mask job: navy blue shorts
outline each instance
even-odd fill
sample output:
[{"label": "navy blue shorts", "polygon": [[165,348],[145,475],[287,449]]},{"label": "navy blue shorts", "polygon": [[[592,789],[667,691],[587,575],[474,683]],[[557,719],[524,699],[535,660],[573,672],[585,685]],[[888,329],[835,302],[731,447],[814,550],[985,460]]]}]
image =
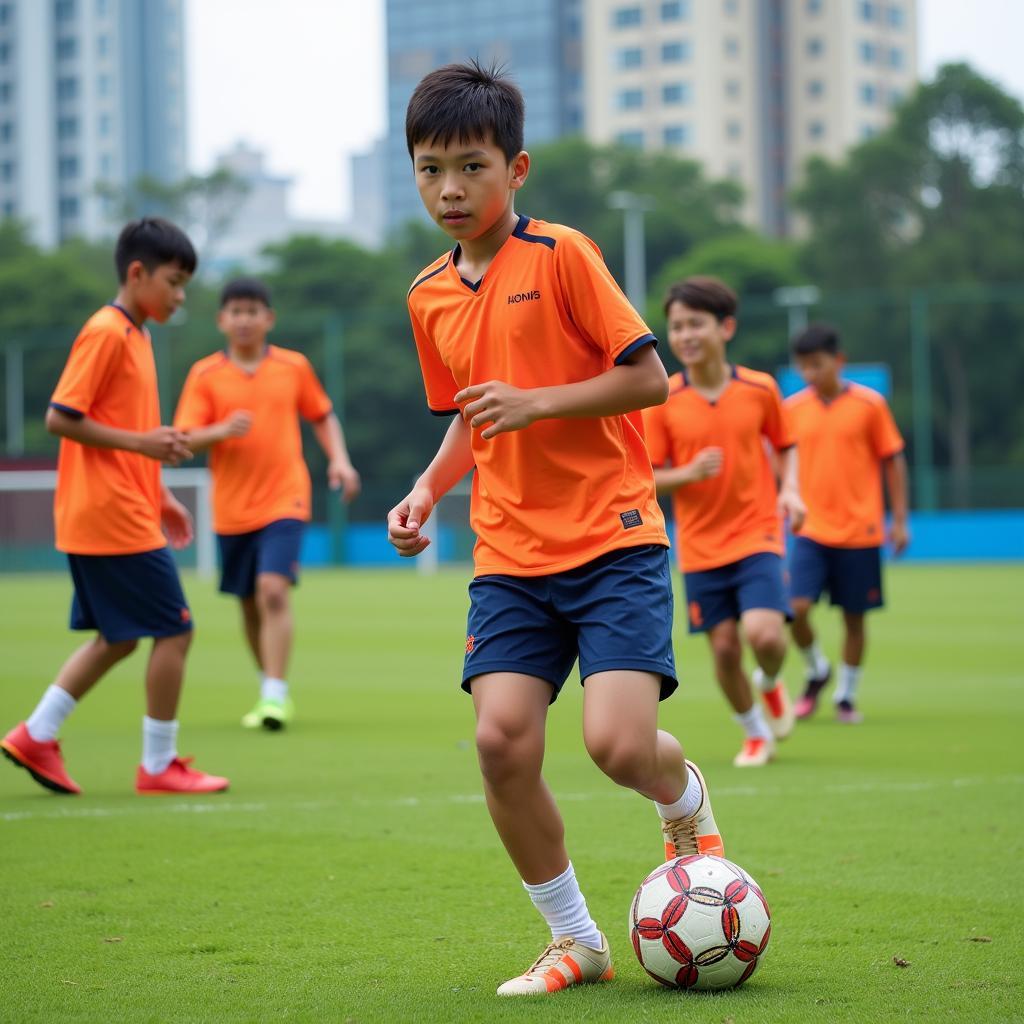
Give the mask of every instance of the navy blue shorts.
[{"label": "navy blue shorts", "polygon": [[860,614],[883,605],[883,597],[880,547],[846,548],[824,545],[810,539],[798,536],[794,538],[790,558],[790,593],[792,598],[806,598],[815,603],[827,589],[831,604],[853,614]]},{"label": "navy blue shorts", "polygon": [[293,585],[298,581],[299,558],[305,522],[292,519],[282,519],[270,523],[258,530],[232,535],[218,534],[221,565],[220,591],[245,598],[255,594],[257,574],[272,573],[287,577]]},{"label": "navy blue shorts", "polygon": [[783,559],[779,555],[769,552],[760,552],[720,567],[703,571],[683,573],[688,609],[689,633],[699,633],[707,631],[722,622],[731,619],[739,620],[744,612],[756,609],[776,610],[788,617],[791,611],[785,588]]},{"label": "navy blue shorts", "polygon": [[611,551],[575,569],[531,578],[495,574],[478,577],[469,584],[470,606],[462,687],[468,693],[473,677],[494,672],[516,672],[543,679],[551,684],[553,704],[578,657],[581,682],[594,673],[615,670],[636,670],[661,675],[661,700],[677,689],[672,642],[673,597],[667,549],[654,544]]},{"label": "navy blue shorts", "polygon": [[176,565],[167,547],[152,551],[123,555],[89,555],[69,554],[68,558],[74,589],[69,626],[75,630],[95,630],[107,641],[113,643],[147,637],[168,637],[192,630],[191,614],[182,589]]}]

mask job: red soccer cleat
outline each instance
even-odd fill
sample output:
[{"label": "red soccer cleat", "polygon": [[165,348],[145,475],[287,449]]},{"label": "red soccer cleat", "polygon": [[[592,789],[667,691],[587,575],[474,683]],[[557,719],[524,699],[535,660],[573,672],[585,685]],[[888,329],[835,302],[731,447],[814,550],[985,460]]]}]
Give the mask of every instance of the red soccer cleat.
[{"label": "red soccer cleat", "polygon": [[228,789],[229,782],[227,778],[212,775],[190,768],[192,757],[173,759],[163,772],[156,774],[150,774],[140,765],[137,771],[136,792],[141,795],[182,794],[193,794],[223,792]]},{"label": "red soccer cleat", "polygon": [[8,733],[0,743],[0,747],[6,757],[17,765],[26,769],[40,785],[57,793],[68,795],[81,794],[81,789],[68,775],[65,769],[58,741],[35,741],[29,733],[26,724],[22,722]]}]

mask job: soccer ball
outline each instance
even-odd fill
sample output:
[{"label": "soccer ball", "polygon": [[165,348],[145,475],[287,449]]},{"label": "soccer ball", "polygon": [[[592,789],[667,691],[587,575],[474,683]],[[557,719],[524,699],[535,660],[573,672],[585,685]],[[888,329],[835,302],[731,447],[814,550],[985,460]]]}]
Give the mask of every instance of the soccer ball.
[{"label": "soccer ball", "polygon": [[651,977],[667,987],[713,990],[741,985],[754,973],[768,944],[771,930],[769,908],[758,885],[742,868],[727,860],[714,856],[698,855],[674,859],[653,870],[640,886],[631,906],[629,924],[631,941],[640,964]]}]

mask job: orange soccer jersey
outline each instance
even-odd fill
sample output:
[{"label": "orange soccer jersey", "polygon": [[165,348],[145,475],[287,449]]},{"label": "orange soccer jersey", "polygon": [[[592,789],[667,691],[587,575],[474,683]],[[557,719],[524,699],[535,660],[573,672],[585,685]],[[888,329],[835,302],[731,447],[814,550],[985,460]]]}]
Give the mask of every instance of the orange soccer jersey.
[{"label": "orange soccer jersey", "polygon": [[[62,552],[91,555],[134,554],[165,547],[160,518],[161,490],[160,463],[141,454],[84,445],[62,437],[60,444],[55,502],[56,547]],[[83,416],[112,427],[141,432],[152,430],[161,425],[156,373],[149,332],[134,323],[123,309],[110,304],[94,314],[86,323],[74,343],[50,404],[72,416]]]},{"label": "orange soccer jersey", "polygon": [[780,391],[770,375],[734,365],[729,383],[716,401],[711,402],[690,385],[684,373],[670,377],[670,397],[665,405],[644,411],[644,422],[651,461],[655,466],[688,464],[703,448],[716,447],[723,449],[722,469],[717,476],[680,487],[672,493],[679,566],[686,573],[717,568],[761,552],[783,553],[784,545],[777,507],[777,488],[765,445],[765,438],[778,451],[792,446],[793,440],[785,420]]},{"label": "orange soccer jersey", "polygon": [[238,366],[223,350],[194,363],[186,380],[175,416],[175,426],[185,431],[218,423],[240,409],[252,413],[252,424],[247,434],[212,445],[209,461],[213,482],[214,531],[221,534],[239,534],[259,529],[274,521],[287,518],[308,521],[311,513],[311,481],[303,458],[299,416],[314,422],[331,413],[332,405],[307,359],[300,353],[270,345],[258,367],[252,373]]},{"label": "orange soccer jersey", "polygon": [[872,389],[853,383],[845,383],[840,394],[830,402],[824,402],[812,388],[806,388],[786,400],[787,412],[798,444],[801,493],[807,507],[807,516],[799,534],[822,544],[839,547],[869,547],[881,545],[884,539],[881,462],[903,451],[904,443],[884,398]]},{"label": "orange soccer jersey", "polygon": [[[522,217],[478,283],[464,281],[456,267],[457,249],[436,260],[411,286],[408,302],[429,408],[440,415],[458,412],[454,395],[467,386],[497,379],[521,388],[561,385],[593,378],[655,338],[616,285],[595,244],[574,229]],[[471,432],[475,464],[470,519],[477,538],[474,554],[476,576],[492,573],[525,576],[551,574],[577,567],[611,550],[646,544],[668,545],[638,416],[539,420],[526,428],[483,440],[480,428]]]}]

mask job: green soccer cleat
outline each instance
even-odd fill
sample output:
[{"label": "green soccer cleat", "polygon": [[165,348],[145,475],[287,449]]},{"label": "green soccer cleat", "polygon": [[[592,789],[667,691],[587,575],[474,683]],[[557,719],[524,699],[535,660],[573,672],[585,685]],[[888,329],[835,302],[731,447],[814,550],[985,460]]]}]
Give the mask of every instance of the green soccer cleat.
[{"label": "green soccer cleat", "polygon": [[256,729],[261,727],[269,731],[278,731],[284,728],[292,719],[294,712],[293,702],[287,696],[283,702],[266,698],[261,698],[253,709],[243,717],[242,722],[243,727],[249,729]]}]

